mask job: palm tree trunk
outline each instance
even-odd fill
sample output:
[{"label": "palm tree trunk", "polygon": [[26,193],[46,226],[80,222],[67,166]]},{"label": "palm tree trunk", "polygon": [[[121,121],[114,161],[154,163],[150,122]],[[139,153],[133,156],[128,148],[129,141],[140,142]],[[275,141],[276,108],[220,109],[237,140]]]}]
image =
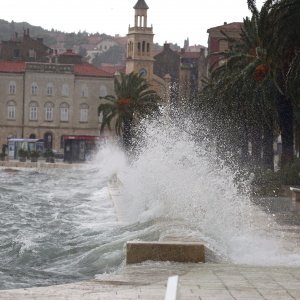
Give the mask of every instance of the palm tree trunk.
[{"label": "palm tree trunk", "polygon": [[132,145],[132,118],[125,118],[123,121],[123,132],[122,136],[123,142],[123,146],[126,151],[130,150],[130,149]]},{"label": "palm tree trunk", "polygon": [[273,171],[274,169],[274,154],[273,145],[274,139],[273,130],[272,126],[266,125],[264,126],[263,143],[263,163],[264,167]]},{"label": "palm tree trunk", "polygon": [[291,98],[284,95],[279,95],[278,100],[278,108],[279,124],[281,132],[282,144],[282,148],[281,167],[285,166],[289,162],[293,160],[294,137],[293,118],[293,107],[292,103]]},{"label": "palm tree trunk", "polygon": [[262,131],[260,127],[259,126],[255,126],[252,130],[251,135],[252,154],[252,159],[255,165],[260,166],[261,164],[262,143]]},{"label": "palm tree trunk", "polygon": [[248,148],[249,137],[248,130],[246,122],[242,122],[240,130],[240,134],[238,139],[237,144],[240,150],[240,161],[242,165],[247,165],[245,164],[249,163],[249,146]]}]

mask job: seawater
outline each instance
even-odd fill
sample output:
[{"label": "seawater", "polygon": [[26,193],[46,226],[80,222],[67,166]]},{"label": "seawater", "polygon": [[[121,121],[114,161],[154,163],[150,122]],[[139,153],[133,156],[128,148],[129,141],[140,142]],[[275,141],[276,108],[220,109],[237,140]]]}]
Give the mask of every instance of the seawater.
[{"label": "seawater", "polygon": [[95,274],[113,272],[124,263],[124,245],[127,239],[145,238],[152,239],[157,239],[156,228],[149,222],[121,225],[117,221],[113,204],[110,198],[107,186],[108,178],[104,176],[99,176],[98,169],[90,165],[85,168],[70,170],[0,170],[0,289],[5,289],[56,284],[93,278]]},{"label": "seawater", "polygon": [[[216,261],[251,265],[300,266],[300,229],[299,211],[291,210],[290,200],[286,198],[263,198],[251,199],[249,191],[250,178],[238,183],[234,169],[230,168],[217,157],[213,142],[208,139],[196,139],[191,129],[193,124],[183,126],[165,117],[157,120],[144,122],[139,133],[139,144],[134,153],[128,156],[116,145],[107,145],[101,148],[94,161],[72,170],[10,170],[0,169],[0,288],[3,289],[56,284],[93,278],[96,274],[111,273],[123,267],[125,258],[124,244],[129,240],[157,240],[172,236],[180,236],[192,240],[203,240],[205,244],[214,254]],[[109,192],[109,182],[112,177],[116,178],[121,195],[120,209],[124,219],[120,223]]]}]

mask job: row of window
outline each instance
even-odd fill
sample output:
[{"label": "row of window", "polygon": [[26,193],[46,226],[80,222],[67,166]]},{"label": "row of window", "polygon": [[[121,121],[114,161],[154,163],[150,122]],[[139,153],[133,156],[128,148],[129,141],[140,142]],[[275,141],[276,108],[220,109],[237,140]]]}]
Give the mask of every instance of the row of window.
[{"label": "row of window", "polygon": [[[69,120],[69,111],[70,107],[69,104],[64,102],[60,104],[59,108],[60,116],[60,121],[63,122],[68,122]],[[44,117],[45,121],[52,122],[54,119],[54,104],[49,102],[45,104],[44,109]],[[29,120],[32,121],[37,121],[38,119],[39,108],[37,102],[31,102],[29,106]],[[89,108],[88,104],[80,104],[79,117],[80,122],[88,122],[88,118]],[[16,118],[16,103],[13,101],[9,101],[7,107],[7,116],[8,120],[15,120]]]},{"label": "row of window", "polygon": [[[65,83],[65,84],[62,85],[61,91],[61,95],[65,97],[68,97],[70,92],[69,85]],[[11,81],[10,83],[9,81],[9,88],[8,90],[10,95],[15,95],[16,93],[16,83],[15,81]],[[54,87],[53,83],[48,83],[46,89],[46,95],[49,96],[53,96],[54,94]],[[39,88],[36,82],[31,83],[31,95],[35,95],[34,96],[38,95]],[[81,87],[80,96],[83,97],[88,97],[88,88],[86,84],[83,84]],[[107,90],[105,86],[100,86],[100,93],[99,95],[103,97],[107,95]]]}]

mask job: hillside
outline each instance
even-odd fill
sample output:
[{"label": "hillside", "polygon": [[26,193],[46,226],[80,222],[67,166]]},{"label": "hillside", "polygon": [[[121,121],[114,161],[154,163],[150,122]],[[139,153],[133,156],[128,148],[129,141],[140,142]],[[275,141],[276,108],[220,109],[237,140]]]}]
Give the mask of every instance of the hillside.
[{"label": "hillside", "polygon": [[[19,37],[23,36],[23,31],[29,29],[31,38],[43,38],[44,44],[60,53],[64,52],[67,49],[73,49],[73,51],[78,53],[83,56],[87,60],[97,66],[105,63],[118,65],[126,63],[125,62],[127,38],[116,35],[115,37],[102,33],[91,34],[85,31],[74,32],[68,33],[52,29],[50,31],[42,28],[41,26],[35,26],[25,22],[10,22],[0,19],[0,41],[5,41],[16,37],[16,32]],[[110,46],[104,46],[105,50],[106,51],[100,50],[101,46],[99,46],[104,40],[110,41]],[[162,50],[162,46],[158,44],[154,44],[154,54]],[[179,46],[173,44],[173,49],[180,50]]]},{"label": "hillside", "polygon": [[50,47],[58,42],[64,42],[66,47],[64,48],[71,48],[75,45],[79,45],[89,43],[88,37],[93,36],[97,36],[103,38],[111,37],[109,35],[96,33],[92,35],[86,32],[80,32],[76,33],[74,32],[70,33],[66,33],[61,31],[59,31],[52,29],[51,31],[44,29],[41,27],[32,25],[26,22],[13,22],[15,21],[10,22],[0,19],[0,40],[8,40],[15,36],[15,32],[19,34],[19,36],[23,34],[24,30],[29,29],[31,37],[36,38],[43,38],[46,45]]}]

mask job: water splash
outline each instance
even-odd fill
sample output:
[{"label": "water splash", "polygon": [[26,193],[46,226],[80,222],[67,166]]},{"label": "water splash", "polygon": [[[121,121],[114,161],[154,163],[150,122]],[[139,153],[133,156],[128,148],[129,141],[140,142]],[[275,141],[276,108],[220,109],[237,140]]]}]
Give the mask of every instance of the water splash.
[{"label": "water splash", "polygon": [[[116,173],[122,183],[121,190],[123,203],[120,204],[127,213],[127,222],[144,222],[148,220],[164,220],[164,225],[161,231],[161,238],[171,232],[180,235],[204,240],[206,245],[224,259],[237,263],[268,265],[300,265],[299,244],[299,237],[295,240],[289,238],[286,233],[284,235],[272,216],[259,209],[251,200],[247,181],[237,182],[235,172],[216,156],[214,144],[209,138],[195,139],[195,132],[193,122],[187,118],[184,125],[170,118],[166,114],[158,120],[144,121],[138,136],[141,145],[136,151],[135,157],[128,161],[122,152],[116,147],[110,146],[101,150],[98,159],[105,162],[103,169],[110,175]],[[206,128],[201,129],[207,133]]]}]

